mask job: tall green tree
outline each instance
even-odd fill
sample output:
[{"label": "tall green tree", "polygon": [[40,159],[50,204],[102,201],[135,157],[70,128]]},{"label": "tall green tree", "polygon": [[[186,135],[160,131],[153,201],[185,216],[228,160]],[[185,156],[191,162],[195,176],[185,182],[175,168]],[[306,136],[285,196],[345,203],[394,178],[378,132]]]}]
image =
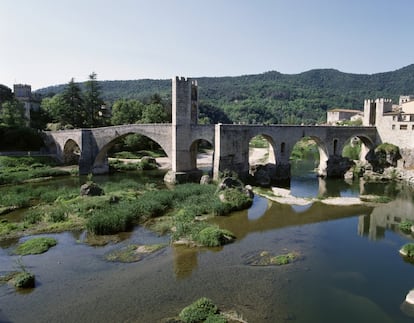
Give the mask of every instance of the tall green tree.
[{"label": "tall green tree", "polygon": [[85,122],[86,120],[85,126],[92,127],[102,126],[105,122],[104,118],[99,115],[100,110],[104,103],[104,102],[101,98],[101,89],[97,80],[97,75],[94,71],[89,76],[88,82],[85,82],[84,103],[84,107],[86,114]]},{"label": "tall green tree", "polygon": [[82,92],[79,86],[75,82],[73,77],[66,86],[61,96],[62,99],[65,106],[65,110],[60,111],[62,115],[61,117],[65,123],[71,124],[73,127],[78,128],[83,126],[85,117],[86,116],[84,108],[84,104],[82,96]]},{"label": "tall green tree", "polygon": [[164,108],[161,104],[157,103],[159,104],[152,104],[146,105],[142,112],[142,116],[140,122],[141,123],[162,123],[167,122],[168,118],[167,114]]},{"label": "tall green tree", "polygon": [[2,104],[0,110],[0,123],[5,126],[12,127],[21,127],[26,126],[27,120],[25,116],[25,111],[24,104],[15,99],[7,101]]},{"label": "tall green tree", "polygon": [[112,107],[112,112],[111,123],[115,125],[124,124],[129,124],[136,123],[140,121],[142,117],[142,112],[144,108],[144,104],[137,100],[130,100],[120,99],[115,102]]}]

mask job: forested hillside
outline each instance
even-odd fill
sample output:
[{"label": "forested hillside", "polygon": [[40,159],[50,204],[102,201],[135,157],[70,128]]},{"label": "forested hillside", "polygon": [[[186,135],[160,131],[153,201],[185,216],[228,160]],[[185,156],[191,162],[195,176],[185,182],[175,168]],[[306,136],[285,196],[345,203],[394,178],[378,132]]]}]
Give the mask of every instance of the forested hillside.
[{"label": "forested hillside", "polygon": [[[362,110],[364,99],[381,97],[390,98],[397,103],[399,95],[414,94],[414,64],[395,71],[370,75],[345,73],[331,69],[320,69],[292,75],[283,74],[273,71],[255,75],[247,75],[235,77],[197,77],[199,88],[201,106],[217,108],[225,113],[232,122],[257,123],[275,123],[306,124],[323,123],[326,119],[326,110],[339,107]],[[154,80],[145,79],[126,81],[100,81],[103,99],[110,104],[120,98],[145,100],[157,92],[164,99],[170,99],[171,93],[171,80]],[[63,90],[64,84],[39,90],[41,94],[59,93]]]}]

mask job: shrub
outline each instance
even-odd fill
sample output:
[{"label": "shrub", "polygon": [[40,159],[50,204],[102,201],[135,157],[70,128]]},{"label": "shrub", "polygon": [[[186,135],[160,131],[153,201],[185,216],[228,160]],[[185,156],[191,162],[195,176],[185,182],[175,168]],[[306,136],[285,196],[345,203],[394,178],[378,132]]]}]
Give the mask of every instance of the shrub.
[{"label": "shrub", "polygon": [[244,193],[235,188],[231,188],[233,189],[227,189],[223,191],[225,202],[225,203],[229,204],[230,208],[230,211],[240,210],[249,207],[252,203],[252,199],[249,197]]},{"label": "shrub", "polygon": [[408,243],[404,245],[401,249],[407,256],[408,257],[414,257],[414,243]]},{"label": "shrub", "polygon": [[208,316],[204,323],[226,323],[228,322],[226,318],[223,316],[219,314],[213,314],[215,315]]},{"label": "shrub", "polygon": [[196,236],[195,234],[194,240],[200,243],[204,246],[211,247],[216,247],[225,244],[234,239],[234,235],[229,231],[227,230],[221,229],[215,226],[209,226],[202,229]]},{"label": "shrub", "polygon": [[35,286],[35,278],[34,274],[25,271],[16,275],[16,276],[14,279],[14,286],[18,288],[34,288]]},{"label": "shrub", "polygon": [[14,252],[19,255],[39,254],[43,253],[47,251],[52,247],[56,245],[57,243],[56,239],[48,237],[39,237],[37,238],[33,238],[28,240],[21,244],[16,248]]},{"label": "shrub", "polygon": [[181,311],[179,315],[180,319],[187,323],[193,323],[202,322],[210,316],[212,316],[218,313],[218,309],[216,305],[209,299],[205,297],[202,297],[190,305],[186,307]]},{"label": "shrub", "polygon": [[402,232],[407,233],[411,233],[411,228],[413,224],[412,222],[408,221],[403,221],[399,224],[399,228]]}]

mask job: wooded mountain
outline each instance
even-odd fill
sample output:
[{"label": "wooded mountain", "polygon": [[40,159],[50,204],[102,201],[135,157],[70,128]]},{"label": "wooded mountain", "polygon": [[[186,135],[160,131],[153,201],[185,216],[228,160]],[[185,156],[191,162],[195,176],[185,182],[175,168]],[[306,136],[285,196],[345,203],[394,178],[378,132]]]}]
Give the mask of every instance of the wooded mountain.
[{"label": "wooded mountain", "polygon": [[[198,80],[200,105],[216,107],[225,112],[231,121],[249,123],[287,123],[294,124],[303,123],[307,124],[322,123],[326,120],[326,110],[333,108],[345,108],[362,110],[364,99],[390,98],[397,103],[400,95],[414,94],[414,64],[394,71],[369,75],[344,73],[333,69],[317,69],[298,74],[284,74],[274,71],[266,72],[261,74],[232,77],[194,77]],[[170,100],[171,94],[171,80],[157,80],[143,79],[126,81],[100,81],[103,99],[110,104],[121,98],[145,100],[155,93],[160,94],[163,99]],[[46,96],[52,93],[60,93],[66,85],[57,85],[36,91]]]}]

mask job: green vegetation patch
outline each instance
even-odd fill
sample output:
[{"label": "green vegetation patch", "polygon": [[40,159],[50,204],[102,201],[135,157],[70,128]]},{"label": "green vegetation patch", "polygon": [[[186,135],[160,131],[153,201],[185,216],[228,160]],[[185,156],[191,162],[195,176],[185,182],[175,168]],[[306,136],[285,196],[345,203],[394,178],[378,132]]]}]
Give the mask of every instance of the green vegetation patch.
[{"label": "green vegetation patch", "polygon": [[117,250],[111,252],[105,255],[105,259],[112,262],[121,262],[126,263],[137,262],[141,260],[146,256],[155,252],[165,247],[167,245],[163,244],[145,245],[140,245],[132,244],[124,248]]},{"label": "green vegetation patch", "polygon": [[411,228],[413,225],[414,224],[410,221],[403,221],[399,224],[399,228],[402,232],[407,233],[411,233]]},{"label": "green vegetation patch", "polygon": [[205,322],[209,317],[214,316],[218,313],[218,308],[213,302],[213,301],[206,297],[202,297],[183,309],[182,310],[179,315],[179,317],[183,322],[188,323],[192,323]]},{"label": "green vegetation patch", "polygon": [[48,237],[37,237],[39,238],[34,238],[30,239],[19,245],[18,246],[14,251],[15,254],[22,255],[39,254],[43,253],[47,251],[52,247],[56,245],[57,243],[56,239]]},{"label": "green vegetation patch", "polygon": [[64,170],[53,168],[57,164],[55,160],[49,157],[33,157],[31,156],[15,157],[0,156],[0,185],[11,184],[17,184],[36,179],[71,175],[71,173]]},{"label": "green vegetation patch", "polygon": [[13,279],[14,285],[17,288],[34,288],[35,286],[35,275],[29,272],[26,271],[18,273]]},{"label": "green vegetation patch", "polygon": [[293,262],[299,259],[300,255],[298,252],[291,252],[283,254],[276,255],[272,254],[267,251],[263,251],[258,254],[250,255],[244,263],[251,266],[276,266],[285,265]]},{"label": "green vegetation patch", "polygon": [[211,247],[215,247],[223,245],[231,242],[236,238],[230,231],[219,228],[211,225],[204,228],[200,231],[194,234],[193,237],[194,240],[204,246]]},{"label": "green vegetation patch", "polygon": [[404,245],[403,245],[401,249],[400,250],[400,254],[402,254],[402,255],[410,258],[414,258],[414,243],[408,243]]}]

